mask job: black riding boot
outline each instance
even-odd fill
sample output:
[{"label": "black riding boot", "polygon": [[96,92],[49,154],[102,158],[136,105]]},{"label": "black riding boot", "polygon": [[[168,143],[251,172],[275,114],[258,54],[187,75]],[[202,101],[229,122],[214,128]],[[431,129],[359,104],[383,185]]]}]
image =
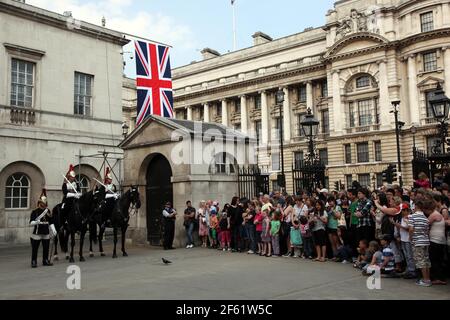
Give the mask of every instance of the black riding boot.
[{"label": "black riding boot", "polygon": [[40,243],[41,240],[36,240],[30,239],[31,241],[32,251],[32,255],[31,264],[32,268],[36,268],[37,266],[37,259],[38,251]]},{"label": "black riding boot", "polygon": [[49,246],[50,240],[42,240],[43,246],[43,265],[46,266],[50,266],[54,265],[49,261]]}]

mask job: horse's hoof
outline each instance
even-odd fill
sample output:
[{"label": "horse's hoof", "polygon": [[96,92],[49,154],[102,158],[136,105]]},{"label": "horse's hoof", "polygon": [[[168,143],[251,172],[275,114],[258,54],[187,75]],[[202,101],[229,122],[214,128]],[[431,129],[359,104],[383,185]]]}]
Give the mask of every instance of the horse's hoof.
[{"label": "horse's hoof", "polygon": [[89,255],[89,257],[94,257],[94,253],[91,252]]},{"label": "horse's hoof", "polygon": [[53,259],[55,261],[59,261],[59,260],[58,256],[55,255]]},{"label": "horse's hoof", "polygon": [[75,262],[74,258],[71,257],[69,260],[70,263],[74,263]]},{"label": "horse's hoof", "polygon": [[102,252],[101,251],[101,255],[102,257],[106,256],[106,254]]},{"label": "horse's hoof", "polygon": [[115,254],[114,253],[112,257],[113,259],[117,258],[117,255]]},{"label": "horse's hoof", "polygon": [[80,262],[85,262],[85,259],[82,255],[80,258]]},{"label": "horse's hoof", "polygon": [[123,256],[126,257],[129,255],[125,252],[123,252]]}]

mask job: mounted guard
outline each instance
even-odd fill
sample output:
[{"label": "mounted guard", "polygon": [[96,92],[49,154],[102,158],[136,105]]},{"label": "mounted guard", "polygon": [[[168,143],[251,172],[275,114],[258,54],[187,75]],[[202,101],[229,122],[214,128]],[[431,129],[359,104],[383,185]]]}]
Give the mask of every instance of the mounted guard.
[{"label": "mounted guard", "polygon": [[104,183],[105,193],[105,204],[103,210],[102,210],[104,217],[103,221],[107,222],[106,223],[106,226],[111,226],[111,220],[112,212],[115,206],[116,202],[119,198],[120,196],[115,185],[114,186],[110,168],[108,167],[107,166],[104,179]]},{"label": "mounted guard", "polygon": [[65,180],[62,186],[62,191],[64,196],[62,203],[63,203],[62,208],[66,214],[72,209],[75,199],[79,199],[81,197],[80,186],[76,183],[75,179],[76,175],[73,165],[71,164],[69,169],[64,178]]}]

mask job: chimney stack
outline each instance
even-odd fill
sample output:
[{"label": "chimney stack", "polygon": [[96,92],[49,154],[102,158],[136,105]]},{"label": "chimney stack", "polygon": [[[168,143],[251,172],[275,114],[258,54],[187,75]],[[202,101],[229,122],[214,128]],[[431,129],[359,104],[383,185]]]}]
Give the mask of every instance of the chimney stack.
[{"label": "chimney stack", "polygon": [[268,35],[262,32],[257,32],[252,36],[254,39],[254,46],[266,43],[273,41],[273,39]]},{"label": "chimney stack", "polygon": [[219,57],[220,55],[221,54],[217,51],[209,48],[206,48],[202,50],[201,53],[203,57],[203,60],[211,59],[212,58]]}]

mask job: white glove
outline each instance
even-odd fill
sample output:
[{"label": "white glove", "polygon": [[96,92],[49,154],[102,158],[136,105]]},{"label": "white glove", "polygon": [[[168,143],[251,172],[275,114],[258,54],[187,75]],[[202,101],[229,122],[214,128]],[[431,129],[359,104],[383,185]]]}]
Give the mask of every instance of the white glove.
[{"label": "white glove", "polygon": [[30,224],[32,226],[38,225],[40,222],[41,221],[31,221]]},{"label": "white glove", "polygon": [[53,223],[52,225],[51,223],[50,228],[50,234],[52,238],[56,237],[57,233],[56,229]]},{"label": "white glove", "polygon": [[115,200],[118,200],[119,196],[116,192],[114,195]]},{"label": "white glove", "polygon": [[76,198],[77,194],[75,193],[67,193],[67,196],[65,197],[70,198]]},{"label": "white glove", "polygon": [[76,195],[75,193],[75,198],[78,199],[80,199],[81,195],[82,194],[77,193]]}]

